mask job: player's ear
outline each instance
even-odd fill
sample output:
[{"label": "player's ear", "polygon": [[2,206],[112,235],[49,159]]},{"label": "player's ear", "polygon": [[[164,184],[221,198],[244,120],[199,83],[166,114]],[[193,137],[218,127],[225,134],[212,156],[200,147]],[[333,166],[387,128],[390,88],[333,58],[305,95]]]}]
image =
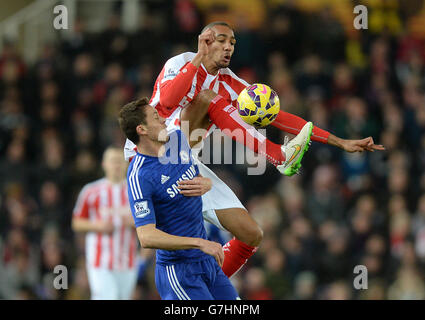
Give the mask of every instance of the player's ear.
[{"label": "player's ear", "polygon": [[144,124],[140,124],[136,127],[136,131],[138,135],[147,135],[147,126]]}]

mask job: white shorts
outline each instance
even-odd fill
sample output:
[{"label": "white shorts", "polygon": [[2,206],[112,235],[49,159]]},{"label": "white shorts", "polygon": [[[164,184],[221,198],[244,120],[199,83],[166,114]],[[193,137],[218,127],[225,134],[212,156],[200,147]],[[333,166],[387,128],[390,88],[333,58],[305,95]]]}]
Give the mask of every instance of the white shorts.
[{"label": "white shorts", "polygon": [[239,208],[246,209],[231,189],[210,169],[205,165],[198,160],[196,162],[199,168],[200,174],[204,177],[210,178],[212,181],[212,186],[211,190],[206,193],[202,196],[203,212],[203,216],[205,220],[213,224],[222,230],[226,230],[219,221],[215,211],[216,210],[232,208]]},{"label": "white shorts", "polygon": [[[192,152],[195,162],[198,166],[201,175],[212,180],[212,189],[202,196],[203,210],[203,215],[205,220],[213,224],[222,230],[226,230],[221,224],[218,219],[215,210],[234,208],[239,208],[246,209],[231,189],[210,169],[198,159],[198,155],[204,143],[202,142],[192,148]],[[175,121],[180,119],[181,109],[179,106],[166,121],[167,129],[169,132],[180,128],[180,121]],[[207,136],[214,130],[215,126],[211,126],[206,135]]]},{"label": "white shorts", "polygon": [[130,300],[137,281],[137,269],[135,268],[123,271],[114,271],[102,268],[96,268],[87,266],[87,271],[92,300]]},{"label": "white shorts", "polygon": [[[218,219],[215,210],[234,208],[241,208],[246,210],[240,201],[231,189],[210,169],[205,165],[199,161],[197,157],[199,152],[202,148],[203,142],[200,143],[192,148],[192,153],[194,156],[195,163],[198,165],[201,175],[212,180],[212,189],[202,196],[203,208],[203,215],[205,220],[213,224],[222,230],[226,230],[221,224]],[[171,116],[166,119],[167,131],[170,132],[180,128],[180,114],[182,109],[178,107]],[[125,152],[125,158],[128,159],[132,157],[137,153],[134,151],[135,145],[128,139],[127,139],[124,152]],[[207,135],[213,131],[215,127],[213,125],[209,130]]]}]

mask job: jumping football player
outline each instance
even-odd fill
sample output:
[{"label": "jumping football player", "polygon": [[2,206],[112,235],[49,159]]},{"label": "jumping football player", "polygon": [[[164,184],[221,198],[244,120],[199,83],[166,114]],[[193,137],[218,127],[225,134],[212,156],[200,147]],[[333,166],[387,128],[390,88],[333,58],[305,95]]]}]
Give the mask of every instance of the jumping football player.
[{"label": "jumping football player", "polygon": [[[171,131],[164,142],[158,136],[166,130],[165,120],[159,116],[157,111],[148,104],[148,98],[132,101],[122,108],[119,115],[120,126],[125,135],[137,145],[137,153],[131,162],[127,173],[128,197],[141,247],[157,249],[156,256],[155,282],[161,298],[165,300],[236,300],[239,296],[227,276],[223,272],[221,268],[224,258],[223,248],[219,243],[207,240],[203,219],[201,196],[212,186],[208,178],[198,177],[199,170],[192,157],[191,149],[185,136],[180,130]],[[185,189],[186,195],[179,191],[179,181],[190,181],[193,185],[196,178],[201,181],[208,180],[207,184],[199,182],[197,186]]]},{"label": "jumping football player", "polygon": [[[272,125],[286,132],[298,135],[286,145],[281,146],[270,141],[251,126],[242,121],[238,113],[236,102],[239,93],[249,84],[235,75],[228,67],[235,49],[236,41],[233,31],[226,22],[215,22],[205,26],[198,39],[198,53],[187,52],[169,59],[164,66],[156,81],[150,103],[166,121],[168,131],[180,126],[181,121],[189,121],[189,132],[184,132],[190,140],[190,146],[197,150],[202,138],[192,139],[191,134],[196,129],[203,128],[211,132],[216,126],[227,134],[228,132],[243,131],[243,135],[232,135],[231,138],[243,144],[254,151],[265,156],[282,174],[291,175],[298,171],[296,164],[302,158],[307,147],[306,143],[310,138],[314,141],[336,146],[348,152],[383,150],[383,146],[374,144],[372,137],[359,140],[348,140],[337,137],[326,131],[312,125],[301,118],[281,110]],[[223,269],[226,275],[231,276],[252,256],[262,239],[262,231],[229,187],[222,181],[205,165],[199,164],[201,175],[211,178],[213,182],[212,190],[203,196],[203,213],[206,220],[232,233],[235,237],[225,245],[225,257]],[[125,149],[127,160],[135,154],[133,142],[127,140]]]}]

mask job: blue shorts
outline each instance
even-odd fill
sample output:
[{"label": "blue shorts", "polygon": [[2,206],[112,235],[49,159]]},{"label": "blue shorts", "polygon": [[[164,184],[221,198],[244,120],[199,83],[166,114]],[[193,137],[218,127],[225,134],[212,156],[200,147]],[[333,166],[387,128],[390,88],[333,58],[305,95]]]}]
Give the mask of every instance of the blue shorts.
[{"label": "blue shorts", "polygon": [[157,263],[155,273],[155,280],[157,289],[160,295],[162,300],[235,300],[239,298],[235,289],[228,278],[223,272],[213,257],[194,262],[183,262],[166,265]]}]

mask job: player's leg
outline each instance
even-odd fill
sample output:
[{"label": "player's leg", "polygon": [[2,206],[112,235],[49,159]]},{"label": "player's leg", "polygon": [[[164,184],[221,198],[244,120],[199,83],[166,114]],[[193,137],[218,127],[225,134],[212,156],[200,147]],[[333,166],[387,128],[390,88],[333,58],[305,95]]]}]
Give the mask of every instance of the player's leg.
[{"label": "player's leg", "polygon": [[221,229],[229,232],[233,234],[234,238],[229,241],[223,246],[224,254],[224,260],[222,268],[223,272],[229,277],[235,274],[247,261],[256,251],[263,237],[263,233],[261,229],[244,208],[236,208],[232,208],[217,210],[208,210],[203,212],[204,219]]},{"label": "player's leg", "polygon": [[136,285],[137,279],[137,270],[138,269],[134,268],[129,270],[124,271],[116,272],[116,278],[118,285],[118,289],[119,299],[122,300],[130,300],[132,297],[133,292]]},{"label": "player's leg", "polygon": [[91,293],[91,300],[118,300],[118,291],[115,279],[111,272],[107,270],[99,268],[87,267],[88,280],[89,284]]},{"label": "player's leg", "polygon": [[228,231],[236,237],[224,245],[224,251],[225,257],[222,269],[229,278],[242,267],[250,257],[254,254],[262,239],[263,233],[261,229],[254,219],[250,216],[245,208],[231,189],[210,169],[202,163],[198,163],[200,174],[212,180],[212,186],[211,190],[202,196],[203,210],[204,219],[212,223],[220,228]]},{"label": "player's leg", "polygon": [[[285,160],[285,157],[281,150],[281,146],[270,141],[263,136],[253,127],[245,123],[239,116],[235,117],[237,110],[230,104],[211,90],[202,90],[189,105],[182,109],[180,117],[181,121],[188,121],[189,125],[189,131],[185,133],[189,140],[190,146],[192,147],[202,140],[202,136],[191,135],[195,129],[207,129],[212,122],[226,134],[231,134],[231,138],[245,145],[255,152],[266,156],[269,161],[276,165],[282,164]],[[184,132],[186,128],[183,124],[182,128]]]},{"label": "player's leg", "polygon": [[242,208],[229,208],[225,209],[214,210],[218,218],[218,219],[223,227],[230,232],[239,240],[243,242],[252,247],[258,247],[262,240],[263,234],[262,230],[254,219],[249,215],[248,211]]},{"label": "player's leg", "polygon": [[212,279],[211,283],[209,287],[209,291],[210,291],[215,300],[240,300],[239,295],[227,276],[223,272],[221,268],[215,263],[210,263],[210,267],[212,275]]},{"label": "player's leg", "polygon": [[223,227],[235,236],[235,237],[228,242],[223,246],[224,258],[222,269],[224,273],[227,277],[230,277],[240,270],[250,257],[255,253],[263,238],[263,231],[245,209],[239,208],[229,208],[227,209],[215,210],[218,219]]},{"label": "player's leg", "polygon": [[212,300],[214,299],[209,290],[202,276],[205,272],[202,270],[201,262],[196,262],[192,263],[179,263],[171,265],[156,264],[155,277],[156,286],[162,300]]},{"label": "player's leg", "polygon": [[[282,131],[290,133],[294,135],[298,135],[307,122],[307,121],[302,118],[290,113],[280,110],[275,120],[270,124]],[[327,144],[328,138],[330,133],[314,125],[313,131],[311,136],[311,140],[325,144]]]},{"label": "player's leg", "polygon": [[211,123],[211,122],[208,116],[208,108],[209,102],[211,98],[209,91],[201,91],[195,98],[194,100],[181,110],[180,116],[180,120],[182,124],[180,128],[186,136],[189,142],[191,148],[198,144],[203,139],[202,135],[193,134],[195,130],[200,129],[207,130]]},{"label": "player's leg", "polygon": [[202,138],[201,134],[192,136],[192,132],[196,129],[200,128],[207,129],[210,121],[218,127],[227,135],[234,140],[245,145],[256,153],[265,156],[268,161],[274,165],[283,174],[290,176],[298,172],[301,165],[301,161],[310,144],[310,139],[313,129],[313,124],[308,122],[301,128],[297,136],[288,143],[282,146],[272,142],[262,135],[252,126],[245,123],[240,117],[236,108],[225,99],[210,90],[203,90],[197,96],[188,106],[183,109],[180,116],[182,121],[189,121],[189,128],[187,131],[185,126],[182,127],[185,133],[189,140],[191,147],[195,146]]}]

